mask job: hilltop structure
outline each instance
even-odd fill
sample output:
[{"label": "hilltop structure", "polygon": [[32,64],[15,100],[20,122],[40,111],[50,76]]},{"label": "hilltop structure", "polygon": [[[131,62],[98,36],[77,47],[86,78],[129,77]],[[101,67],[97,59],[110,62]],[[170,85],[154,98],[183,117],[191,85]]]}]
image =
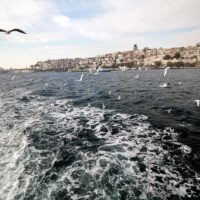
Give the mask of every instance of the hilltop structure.
[{"label": "hilltop structure", "polygon": [[138,48],[137,44],[134,44],[133,51],[137,51],[138,49]]}]

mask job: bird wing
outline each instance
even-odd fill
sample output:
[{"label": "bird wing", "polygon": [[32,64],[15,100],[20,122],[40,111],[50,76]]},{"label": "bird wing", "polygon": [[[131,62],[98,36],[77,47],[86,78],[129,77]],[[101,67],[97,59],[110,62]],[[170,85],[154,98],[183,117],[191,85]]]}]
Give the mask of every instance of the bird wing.
[{"label": "bird wing", "polygon": [[0,29],[0,32],[8,32],[6,30]]},{"label": "bird wing", "polygon": [[164,77],[165,77],[169,68],[168,67],[164,69]]},{"label": "bird wing", "polygon": [[21,33],[26,34],[25,32],[19,29],[13,29],[7,32],[10,33],[16,31]]},{"label": "bird wing", "polygon": [[83,76],[83,72],[80,79],[82,82]]},{"label": "bird wing", "polygon": [[194,100],[199,108],[200,105],[200,100]]},{"label": "bird wing", "polygon": [[12,76],[12,82],[16,77],[17,76]]}]

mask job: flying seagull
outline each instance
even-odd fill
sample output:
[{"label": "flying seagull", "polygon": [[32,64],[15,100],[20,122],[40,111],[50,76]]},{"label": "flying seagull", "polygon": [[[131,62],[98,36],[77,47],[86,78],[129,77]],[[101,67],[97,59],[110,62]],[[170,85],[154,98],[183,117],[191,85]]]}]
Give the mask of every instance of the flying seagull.
[{"label": "flying seagull", "polygon": [[19,29],[13,29],[8,31],[1,29],[0,28],[0,32],[5,32],[3,33],[9,34],[15,31],[18,32],[25,34],[27,34],[25,32]]},{"label": "flying seagull", "polygon": [[100,68],[98,68],[94,74],[94,75],[98,75],[100,70]]},{"label": "flying seagull", "polygon": [[178,86],[179,84],[181,87],[182,83],[183,82],[178,82]]},{"label": "flying seagull", "polygon": [[138,73],[135,77],[135,79],[138,79],[139,77]]},{"label": "flying seagull", "polygon": [[198,108],[199,106],[200,108],[200,100],[193,100],[196,102]]},{"label": "flying seagull", "polygon": [[75,80],[81,82],[83,79],[83,74],[82,72],[80,79],[79,80]]},{"label": "flying seagull", "polygon": [[168,112],[166,113],[170,114],[172,110],[171,108],[165,111]]},{"label": "flying seagull", "polygon": [[164,88],[170,88],[170,83],[161,83],[159,86],[159,87]]},{"label": "flying seagull", "polygon": [[12,76],[12,80],[11,78],[12,82],[16,77],[17,76]]},{"label": "flying seagull", "polygon": [[169,68],[170,70],[170,67],[166,67],[164,70],[164,78],[166,75]]},{"label": "flying seagull", "polygon": [[48,83],[45,83],[44,85],[44,89],[46,89],[48,87]]}]

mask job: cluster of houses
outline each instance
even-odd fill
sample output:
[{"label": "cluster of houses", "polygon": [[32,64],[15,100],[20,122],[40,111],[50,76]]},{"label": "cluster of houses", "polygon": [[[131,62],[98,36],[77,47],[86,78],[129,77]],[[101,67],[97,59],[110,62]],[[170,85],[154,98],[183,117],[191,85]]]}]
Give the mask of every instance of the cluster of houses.
[{"label": "cluster of houses", "polygon": [[118,69],[123,66],[130,68],[156,68],[168,66],[179,67],[193,67],[200,66],[200,43],[197,43],[196,46],[181,47],[173,48],[149,48],[147,47],[139,50],[135,44],[133,50],[129,51],[118,52],[100,55],[96,57],[86,58],[62,59],[42,61],[38,62],[34,65],[31,65],[30,68],[37,71],[80,71],[101,68],[105,68]]}]

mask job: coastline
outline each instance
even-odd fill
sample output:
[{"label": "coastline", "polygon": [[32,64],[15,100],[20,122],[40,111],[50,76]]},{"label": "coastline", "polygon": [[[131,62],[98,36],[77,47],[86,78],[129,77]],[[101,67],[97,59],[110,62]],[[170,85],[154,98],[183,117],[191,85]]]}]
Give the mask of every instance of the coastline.
[{"label": "coastline", "polygon": [[[6,74],[11,73],[11,74],[28,73],[36,73],[53,72],[58,72],[62,73],[73,72],[82,72],[89,73],[90,68],[81,70],[74,69],[68,70],[52,70],[33,70],[28,68],[26,69],[16,69],[1,71],[0,74]],[[166,66],[164,66],[157,68],[158,67],[141,68],[128,68],[125,70],[124,71],[137,71],[154,70],[161,70],[165,69]],[[200,66],[195,66],[197,67],[170,67],[171,70],[180,70],[191,69],[195,70],[196,69],[200,69]],[[106,68],[104,69],[109,69],[109,71],[103,71],[99,73],[107,73],[115,71],[123,71],[119,68]]]}]

